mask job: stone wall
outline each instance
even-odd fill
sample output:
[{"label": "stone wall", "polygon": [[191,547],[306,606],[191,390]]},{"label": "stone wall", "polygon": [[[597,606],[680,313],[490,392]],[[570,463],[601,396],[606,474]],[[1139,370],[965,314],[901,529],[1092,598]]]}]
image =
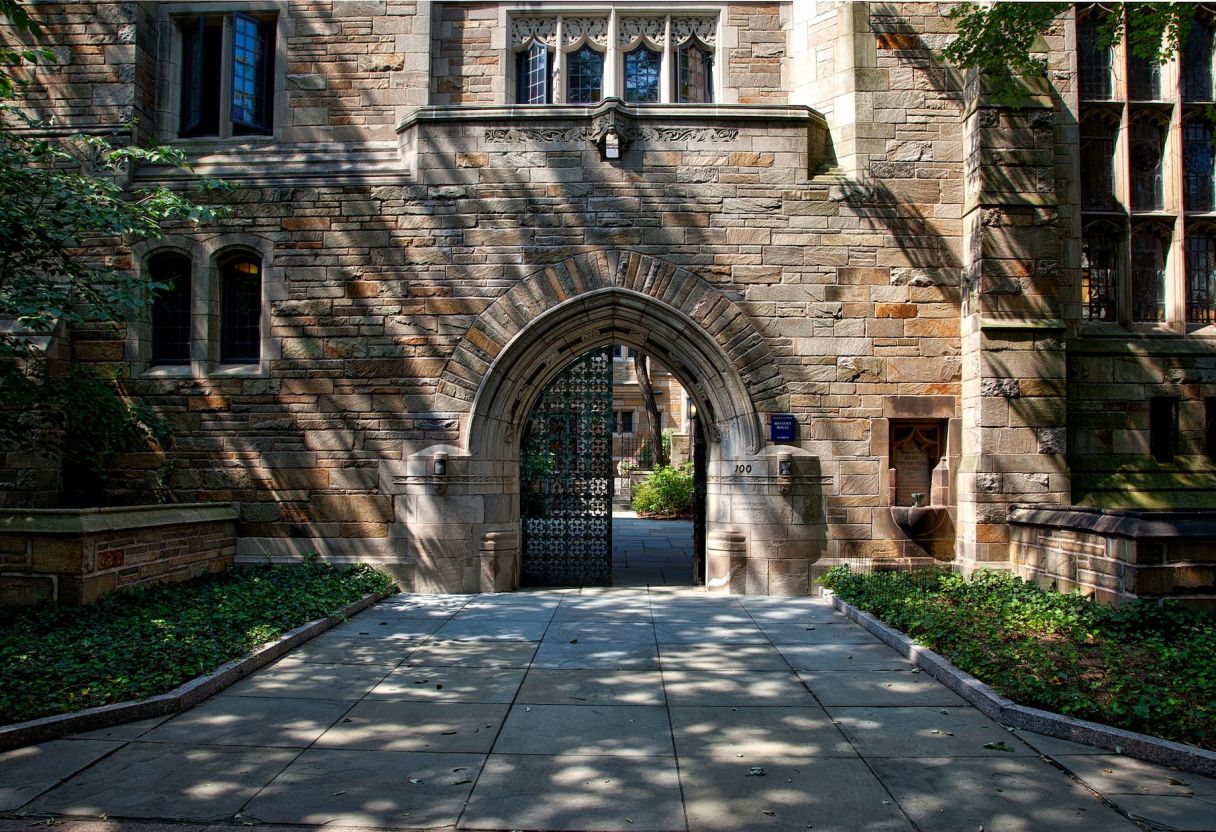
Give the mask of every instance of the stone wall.
[{"label": "stone wall", "polygon": [[220,571],[233,563],[236,550],[236,513],[229,505],[195,504],[108,509],[0,510],[0,604],[32,604],[48,599],[67,604],[88,604],[115,590],[183,580]]},{"label": "stone wall", "polygon": [[1010,557],[1014,570],[1025,579],[1066,592],[1074,591],[1103,601],[1118,602],[1135,598],[1176,600],[1187,605],[1216,612],[1216,525],[1209,512],[1150,512],[1077,509],[1057,510],[1015,507],[1010,516]]}]

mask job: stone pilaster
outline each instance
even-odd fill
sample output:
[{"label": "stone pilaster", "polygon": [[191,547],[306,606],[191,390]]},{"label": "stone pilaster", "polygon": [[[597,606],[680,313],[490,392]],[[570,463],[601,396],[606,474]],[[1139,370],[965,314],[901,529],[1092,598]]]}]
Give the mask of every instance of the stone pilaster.
[{"label": "stone pilaster", "polygon": [[964,573],[981,566],[1003,567],[1009,564],[1008,512],[1012,504],[1067,505],[1070,501],[1070,481],[1066,453],[1065,349],[1058,276],[1062,253],[1053,158],[1056,135],[1056,110],[1048,94],[1029,94],[1018,107],[1002,106],[972,83],[964,116],[966,199],[963,222],[964,246],[962,325],[962,455],[959,478],[958,559]]}]

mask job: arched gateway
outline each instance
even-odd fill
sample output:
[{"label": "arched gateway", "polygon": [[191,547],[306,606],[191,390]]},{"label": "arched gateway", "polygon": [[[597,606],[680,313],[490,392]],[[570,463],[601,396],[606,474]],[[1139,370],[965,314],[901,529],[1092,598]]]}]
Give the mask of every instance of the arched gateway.
[{"label": "arched gateway", "polygon": [[508,590],[517,587],[520,512],[518,460],[522,430],[535,401],[551,380],[577,357],[598,346],[619,343],[644,351],[668,368],[688,390],[708,431],[706,584],[711,591],[804,595],[809,590],[810,564],[819,557],[825,540],[818,460],[794,446],[766,446],[762,414],[780,409],[788,398],[785,383],[768,353],[768,346],[743,310],[713,286],[686,270],[652,257],[630,253],[593,253],[541,269],[512,288],[475,320],[446,364],[438,396],[440,411],[460,420],[462,442],[457,446],[431,446],[408,460],[404,472],[386,472],[408,533],[416,589],[449,591]]}]

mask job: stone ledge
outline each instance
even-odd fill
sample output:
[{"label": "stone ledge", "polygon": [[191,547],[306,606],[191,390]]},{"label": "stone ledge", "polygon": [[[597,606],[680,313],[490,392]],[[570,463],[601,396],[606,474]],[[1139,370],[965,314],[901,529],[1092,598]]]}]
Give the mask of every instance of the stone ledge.
[{"label": "stone ledge", "polygon": [[1018,729],[1105,749],[1153,763],[1208,776],[1216,776],[1216,753],[1180,743],[1020,705],[1001,695],[984,683],[956,667],[941,655],[918,645],[908,636],[825,590],[834,607],[990,718],[1011,729]]},{"label": "stone ledge", "polygon": [[75,733],[102,729],[129,722],[184,712],[301,645],[388,596],[372,593],[347,606],[333,615],[307,623],[287,632],[276,641],[256,649],[243,658],[227,662],[212,672],[195,678],[166,693],[139,700],[132,700],[70,713],[51,716],[0,727],[0,751],[42,742]]},{"label": "stone ledge", "polygon": [[0,534],[41,534],[78,535],[129,529],[228,521],[235,521],[240,516],[231,503],[198,503],[76,509],[0,509]]},{"label": "stone ledge", "polygon": [[1150,539],[1216,539],[1216,511],[1202,510],[1139,511],[1082,507],[1050,508],[1022,505],[1013,505],[1009,515],[1010,524],[1033,525],[1090,532],[1139,540]]}]

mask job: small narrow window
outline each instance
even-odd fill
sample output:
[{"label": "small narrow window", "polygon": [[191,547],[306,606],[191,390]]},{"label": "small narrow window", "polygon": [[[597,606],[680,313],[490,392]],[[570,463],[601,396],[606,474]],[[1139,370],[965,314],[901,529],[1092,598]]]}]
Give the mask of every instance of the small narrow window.
[{"label": "small narrow window", "polygon": [[1114,210],[1117,206],[1114,195],[1114,150],[1116,125],[1112,122],[1110,114],[1103,111],[1091,114],[1083,121],[1080,148],[1082,172],[1082,203],[1085,208],[1095,210]]},{"label": "small narrow window", "polygon": [[678,94],[676,99],[680,103],[711,103],[713,99],[713,52],[695,43],[691,43],[679,50]]},{"label": "small narrow window", "polygon": [[273,87],[273,67],[274,37],[273,27],[269,22],[241,14],[234,14],[233,19],[232,89],[232,118],[234,134],[268,133],[272,125],[272,110],[269,92]]},{"label": "small narrow window", "polygon": [[1112,51],[1110,46],[1102,42],[1099,33],[1099,19],[1092,14],[1081,19],[1078,24],[1078,45],[1081,95],[1082,99],[1095,100],[1110,100],[1112,93]]},{"label": "small narrow window", "polygon": [[659,99],[661,54],[642,46],[626,54],[624,58],[625,90],[625,100],[629,103],[657,103]]},{"label": "small narrow window", "polygon": [[1197,117],[1186,120],[1183,125],[1184,208],[1188,211],[1211,211],[1213,207],[1213,196],[1214,164],[1212,127],[1205,118]]},{"label": "small narrow window", "polygon": [[165,252],[154,255],[149,261],[149,272],[153,281],[166,286],[153,297],[151,309],[152,341],[151,361],[152,365],[178,365],[188,363],[190,359],[191,327],[191,261],[185,256],[175,252]]},{"label": "small narrow window", "polygon": [[1213,92],[1212,57],[1213,53],[1213,32],[1209,25],[1197,18],[1192,20],[1189,32],[1183,45],[1181,67],[1181,80],[1182,96],[1184,101],[1211,101]]},{"label": "small narrow window", "polygon": [[1177,453],[1178,439],[1178,403],[1176,397],[1153,397],[1150,401],[1150,452],[1157,462],[1171,462]]},{"label": "small narrow window", "polygon": [[1085,319],[1097,321],[1117,321],[1116,294],[1119,233],[1117,229],[1109,223],[1098,223],[1087,227],[1083,236],[1082,251],[1082,314]]},{"label": "small narrow window", "polygon": [[1166,126],[1154,116],[1146,115],[1133,120],[1130,133],[1131,198],[1133,210],[1158,211],[1164,208],[1164,196],[1162,166],[1165,144]]},{"label": "small narrow window", "polygon": [[616,416],[614,430],[618,433],[633,433],[633,417],[634,415],[632,411],[617,411]]},{"label": "small narrow window", "polygon": [[530,48],[516,55],[517,102],[521,104],[546,104],[551,102],[551,73],[549,67],[549,51],[543,44],[534,43]]},{"label": "small narrow window", "polygon": [[586,44],[567,57],[567,102],[576,104],[597,103],[602,99],[604,56]]},{"label": "small narrow window", "polygon": [[242,254],[223,260],[220,267],[221,301],[220,319],[221,337],[221,363],[238,364],[256,363],[260,360],[261,334],[261,262],[257,258]]},{"label": "small narrow window", "polygon": [[1156,228],[1144,228],[1136,231],[1132,238],[1132,268],[1133,320],[1139,322],[1160,322],[1165,320],[1165,253],[1167,237]]},{"label": "small narrow window", "polygon": [[201,16],[181,20],[182,48],[181,102],[179,130],[180,137],[217,135],[219,131],[221,87],[221,59],[223,51],[223,19],[206,18]]},{"label": "small narrow window", "polygon": [[1200,232],[1188,233],[1185,240],[1186,270],[1186,311],[1187,321],[1191,323],[1208,324],[1216,322],[1216,242],[1211,233]]},{"label": "small narrow window", "polygon": [[1205,452],[1209,458],[1216,460],[1216,398],[1209,397],[1205,399]]}]

